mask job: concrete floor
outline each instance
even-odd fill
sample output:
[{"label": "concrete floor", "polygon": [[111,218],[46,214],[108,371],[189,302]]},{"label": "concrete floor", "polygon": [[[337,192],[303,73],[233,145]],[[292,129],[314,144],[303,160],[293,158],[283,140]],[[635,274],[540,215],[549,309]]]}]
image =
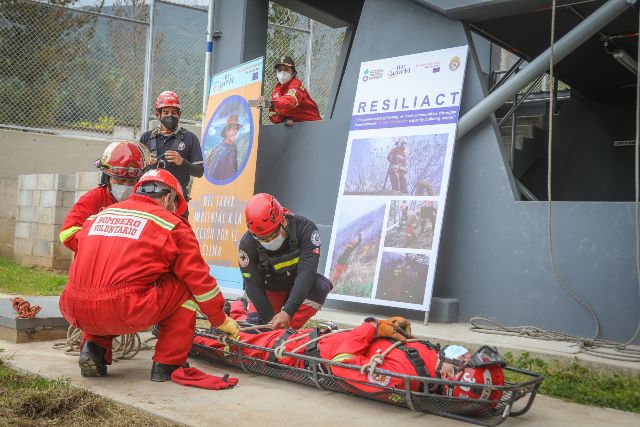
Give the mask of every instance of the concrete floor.
[{"label": "concrete floor", "polygon": [[[17,368],[49,377],[66,377],[74,384],[115,400],[189,426],[204,426],[225,424],[236,426],[359,426],[368,427],[380,425],[447,427],[469,425],[460,422],[431,415],[417,414],[405,409],[340,394],[320,391],[310,387],[246,373],[191,359],[192,365],[214,375],[230,374],[240,379],[239,386],[231,390],[211,391],[180,386],[174,383],[154,383],[149,380],[151,351],[141,352],[135,359],[117,362],[109,368],[109,376],[105,378],[81,378],[76,359],[52,348],[52,342],[37,342],[26,344],[17,344],[0,341],[0,348],[6,349],[1,355]],[[521,417],[508,419],[503,425],[523,427],[536,426],[636,426],[640,425],[640,415],[580,405],[538,395],[531,410]]]}]

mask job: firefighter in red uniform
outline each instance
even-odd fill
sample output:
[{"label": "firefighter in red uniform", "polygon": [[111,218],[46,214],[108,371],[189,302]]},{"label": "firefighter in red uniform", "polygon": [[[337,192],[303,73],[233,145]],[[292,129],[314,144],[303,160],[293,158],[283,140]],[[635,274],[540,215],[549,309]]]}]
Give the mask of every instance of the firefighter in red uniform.
[{"label": "firefighter in red uniform", "polygon": [[97,214],[103,209],[119,201],[125,200],[133,191],[133,187],[139,178],[145,171],[150,162],[150,153],[143,145],[130,141],[112,142],[105,150],[101,158],[95,162],[97,166],[102,172],[100,183],[96,188],[90,190],[78,199],[65,219],[61,227],[59,238],[62,243],[73,252],[77,252],[77,244],[76,233],[81,230],[82,225],[90,215]]},{"label": "firefighter in red uniform", "polygon": [[[282,207],[271,194],[261,193],[254,195],[245,208],[245,213],[248,230],[242,238],[239,245],[239,265],[243,277],[244,287],[251,303],[247,320],[252,323],[258,324],[271,323],[274,329],[289,327],[299,328],[321,308],[333,286],[328,279],[317,273],[321,241],[316,225],[309,219],[292,213]],[[243,304],[240,300],[231,304]]]},{"label": "firefighter in red uniform", "polygon": [[[385,320],[366,319],[361,325],[351,330],[332,334],[310,345],[303,345],[325,331],[310,329],[295,331],[291,329],[253,334],[240,332],[240,340],[244,343],[274,349],[286,342],[285,353],[302,346],[298,353],[355,366],[364,366],[376,355],[380,355],[398,340],[404,343],[389,352],[378,366],[379,369],[401,374],[483,384],[504,385],[504,377],[502,369],[505,364],[495,349],[484,345],[472,356],[466,348],[454,344],[443,348],[427,341],[405,342],[411,335],[410,321],[400,317],[392,317]],[[379,392],[380,386],[404,389],[404,379],[335,366],[323,365],[319,368],[335,376],[349,380],[349,384],[362,391],[369,392]],[[433,393],[446,394],[458,397],[479,398],[499,401],[502,392],[480,388],[446,387],[440,389],[423,390]],[[287,355],[277,360],[275,355],[255,348],[243,347],[243,355],[299,368],[304,368],[304,361]],[[198,336],[194,338],[195,343],[221,349],[226,346],[214,339]],[[410,385],[412,391],[421,391],[422,382],[412,381]],[[232,318],[239,314],[232,312]],[[233,345],[231,351],[238,351]]]},{"label": "firefighter in red uniform", "polygon": [[185,363],[190,350],[198,307],[208,318],[211,323],[232,336],[238,336],[238,327],[235,321],[225,315],[223,311],[224,300],[200,253],[197,240],[187,221],[180,216],[187,208],[180,184],[176,178],[164,169],[155,169],[144,174],[134,188],[134,194],[124,201],[113,205],[88,219],[77,235],[79,249],[71,266],[68,282],[60,298],[59,305],[62,313],[69,323],[83,331],[79,364],[83,376],[105,376],[111,360],[112,337],[143,330],[155,324],[160,325],[151,374],[152,381],[168,381],[173,370]]},{"label": "firefighter in red uniform", "polygon": [[271,122],[275,124],[284,123],[289,126],[296,122],[322,120],[317,106],[300,80],[296,78],[297,74],[294,61],[289,56],[282,56],[274,65],[274,69],[276,73],[278,81],[272,92],[270,102],[265,101],[263,96],[258,98],[257,103],[252,105],[263,107],[269,107],[269,118]]},{"label": "firefighter in red uniform", "polygon": [[393,191],[398,191],[405,194],[408,194],[407,183],[407,171],[408,173],[406,150],[405,152],[406,141],[403,137],[395,143],[393,148],[389,152],[387,158],[389,164],[388,173],[391,185]]}]

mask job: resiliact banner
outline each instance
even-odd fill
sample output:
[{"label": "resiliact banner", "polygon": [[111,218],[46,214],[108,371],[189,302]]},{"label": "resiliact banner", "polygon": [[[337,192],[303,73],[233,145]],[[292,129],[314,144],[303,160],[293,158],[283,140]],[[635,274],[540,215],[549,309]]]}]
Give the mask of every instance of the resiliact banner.
[{"label": "resiliact banner", "polygon": [[335,285],[330,297],[335,299],[429,311],[444,211],[467,56],[467,46],[366,62],[361,65],[335,215],[325,274]]},{"label": "resiliact banner", "polygon": [[259,110],[250,108],[247,100],[259,97],[262,89],[262,76],[263,58],[259,57],[211,77],[209,97],[205,117],[203,121],[202,149],[204,162],[204,179],[194,180],[191,196],[189,220],[199,241],[202,255],[211,268],[211,273],[222,288],[242,289],[242,278],[237,263],[238,242],[246,230],[243,212],[246,204],[253,194],[258,143],[259,119]]}]

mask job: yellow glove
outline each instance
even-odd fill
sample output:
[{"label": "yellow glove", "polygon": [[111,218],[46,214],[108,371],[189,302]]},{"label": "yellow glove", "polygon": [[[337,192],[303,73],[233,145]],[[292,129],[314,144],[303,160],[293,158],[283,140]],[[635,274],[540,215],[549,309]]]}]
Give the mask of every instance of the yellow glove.
[{"label": "yellow glove", "polygon": [[239,327],[236,321],[231,318],[227,316],[222,324],[221,324],[215,328],[224,332],[232,339],[237,340],[239,337]]}]

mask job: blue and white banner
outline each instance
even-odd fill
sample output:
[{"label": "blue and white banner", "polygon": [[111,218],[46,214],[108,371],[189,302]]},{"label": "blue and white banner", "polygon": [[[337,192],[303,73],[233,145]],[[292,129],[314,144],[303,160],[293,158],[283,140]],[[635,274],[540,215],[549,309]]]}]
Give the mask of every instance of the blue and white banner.
[{"label": "blue and white banner", "polygon": [[458,118],[467,57],[467,46],[453,48],[361,63],[360,71],[325,273],[335,285],[330,297],[335,299],[429,311]]}]

